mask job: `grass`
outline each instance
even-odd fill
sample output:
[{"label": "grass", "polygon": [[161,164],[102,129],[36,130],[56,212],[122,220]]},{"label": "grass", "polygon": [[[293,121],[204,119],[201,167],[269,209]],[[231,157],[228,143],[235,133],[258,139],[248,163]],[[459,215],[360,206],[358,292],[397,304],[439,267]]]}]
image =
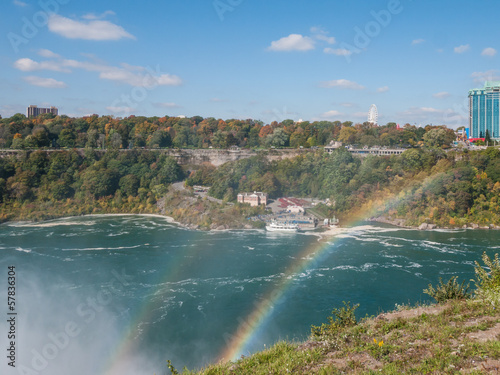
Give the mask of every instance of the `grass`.
[{"label": "grass", "polygon": [[[279,342],[270,348],[233,362],[214,364],[200,371],[185,370],[180,373],[192,375],[255,374],[373,374],[377,373],[388,374],[454,374],[458,372],[465,372],[476,374],[497,373],[500,369],[500,343],[497,336],[500,331],[500,311],[490,304],[478,299],[458,300],[454,299],[440,304],[383,314],[377,317],[365,319],[355,325],[335,326],[334,334],[326,334],[302,343]],[[484,336],[479,339],[475,337],[480,333]]]},{"label": "grass", "polygon": [[[500,265],[497,255],[493,260],[483,254],[484,268],[476,262],[477,290],[474,298],[468,294],[464,286],[456,283],[456,277],[446,283],[440,282],[439,304],[410,309],[399,307],[396,311],[383,314],[357,322],[353,314],[356,307],[344,302],[344,307],[334,309],[328,322],[319,327],[312,327],[312,335],[308,342],[300,343],[280,342],[268,349],[232,362],[219,363],[194,372],[185,369],[182,374],[189,375],[250,374],[254,375],[281,374],[410,374],[454,374],[458,373],[479,374],[500,373],[500,309],[490,296],[498,290],[500,282]],[[170,373],[178,373],[169,363]]]}]

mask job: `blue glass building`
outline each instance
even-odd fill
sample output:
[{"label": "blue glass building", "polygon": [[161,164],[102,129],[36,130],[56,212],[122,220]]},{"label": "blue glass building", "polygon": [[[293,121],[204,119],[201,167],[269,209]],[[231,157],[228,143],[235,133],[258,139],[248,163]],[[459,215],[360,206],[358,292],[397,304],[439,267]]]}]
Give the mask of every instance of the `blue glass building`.
[{"label": "blue glass building", "polygon": [[469,91],[469,132],[470,138],[484,138],[486,135],[486,130],[488,130],[490,137],[498,139],[500,138],[500,81],[487,81],[483,89],[474,89]]}]

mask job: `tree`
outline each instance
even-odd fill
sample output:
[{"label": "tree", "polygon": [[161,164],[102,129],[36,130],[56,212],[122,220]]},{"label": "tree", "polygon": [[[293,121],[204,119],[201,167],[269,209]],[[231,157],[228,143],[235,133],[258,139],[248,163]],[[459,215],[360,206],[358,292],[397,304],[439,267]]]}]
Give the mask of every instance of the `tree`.
[{"label": "tree", "polygon": [[65,147],[71,148],[75,146],[76,136],[75,131],[74,133],[71,129],[65,128],[64,128],[59,135],[58,142],[60,146]]},{"label": "tree", "polygon": [[151,148],[167,147],[171,146],[172,143],[170,135],[164,130],[160,129],[157,129],[152,135],[148,141],[148,147]]},{"label": "tree", "polygon": [[181,180],[183,174],[181,168],[173,157],[166,157],[161,166],[157,176],[157,180],[159,184],[169,184],[173,182]]},{"label": "tree", "polygon": [[355,137],[356,133],[357,135],[357,130],[354,128],[350,126],[344,126],[341,130],[338,139],[341,142],[345,143],[350,144],[354,143]]},{"label": "tree", "polygon": [[51,146],[51,143],[47,129],[45,126],[38,126],[40,127],[35,127],[32,133],[32,135],[35,145],[35,147],[47,147]]},{"label": "tree", "polygon": [[119,182],[119,186],[120,190],[124,196],[136,196],[139,188],[140,186],[140,181],[138,177],[133,174],[129,174],[127,175],[122,177]]},{"label": "tree", "polygon": [[486,131],[485,138],[485,143],[488,145],[490,145],[492,142],[488,128]]},{"label": "tree", "polygon": [[288,142],[288,136],[284,131],[284,130],[280,128],[276,128],[273,133],[266,136],[266,140],[265,143],[267,147],[278,147],[276,148],[284,147]]},{"label": "tree", "polygon": [[453,130],[449,129],[445,129],[442,127],[439,127],[428,130],[423,136],[424,146],[431,148],[436,147],[440,147],[447,148],[455,138]]},{"label": "tree", "polygon": [[122,139],[121,135],[117,132],[114,132],[111,134],[110,141],[111,148],[116,149],[117,149],[121,148],[122,144]]},{"label": "tree", "polygon": [[116,172],[108,169],[103,169],[95,170],[88,168],[81,176],[82,185],[82,189],[88,193],[91,197],[98,198],[112,195],[115,193],[118,183],[118,176]]}]

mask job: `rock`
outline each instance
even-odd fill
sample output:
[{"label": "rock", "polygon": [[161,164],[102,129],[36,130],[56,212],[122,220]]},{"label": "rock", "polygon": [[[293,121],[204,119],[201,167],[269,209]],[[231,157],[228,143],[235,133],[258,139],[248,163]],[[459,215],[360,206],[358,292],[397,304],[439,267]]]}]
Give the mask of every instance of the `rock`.
[{"label": "rock", "polygon": [[474,229],[478,229],[479,227],[479,225],[477,224],[471,224],[471,228]]},{"label": "rock", "polygon": [[216,230],[224,230],[227,228],[223,225],[221,225],[217,227]]},{"label": "rock", "polygon": [[462,227],[462,229],[467,229],[467,225],[465,223]]},{"label": "rock", "polygon": [[420,230],[426,230],[428,229],[428,225],[427,223],[423,223],[417,228]]},{"label": "rock", "polygon": [[438,226],[435,224],[428,224],[427,230],[428,229],[430,229],[431,230],[436,228]]},{"label": "rock", "polygon": [[244,229],[251,229],[254,227],[252,225],[248,224],[247,223],[244,227]]}]

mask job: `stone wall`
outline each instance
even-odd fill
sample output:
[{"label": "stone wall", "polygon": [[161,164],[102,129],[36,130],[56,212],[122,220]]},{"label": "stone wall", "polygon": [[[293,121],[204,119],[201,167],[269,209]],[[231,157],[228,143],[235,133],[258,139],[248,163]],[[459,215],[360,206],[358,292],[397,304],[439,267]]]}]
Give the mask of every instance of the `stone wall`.
[{"label": "stone wall", "polygon": [[[290,158],[313,151],[308,149],[281,149],[259,150],[237,149],[233,150],[225,149],[163,149],[158,151],[167,155],[172,156],[176,159],[179,164],[183,165],[209,163],[218,166],[230,161],[234,161],[247,158],[261,154],[265,155],[270,160],[278,160]],[[0,150],[0,157],[5,157],[18,154],[24,151],[20,150]],[[83,156],[85,149],[76,150]],[[61,150],[46,150],[46,152],[57,152]],[[132,150],[120,150],[120,152],[129,152]],[[97,152],[106,152],[101,150],[96,149]]]}]

